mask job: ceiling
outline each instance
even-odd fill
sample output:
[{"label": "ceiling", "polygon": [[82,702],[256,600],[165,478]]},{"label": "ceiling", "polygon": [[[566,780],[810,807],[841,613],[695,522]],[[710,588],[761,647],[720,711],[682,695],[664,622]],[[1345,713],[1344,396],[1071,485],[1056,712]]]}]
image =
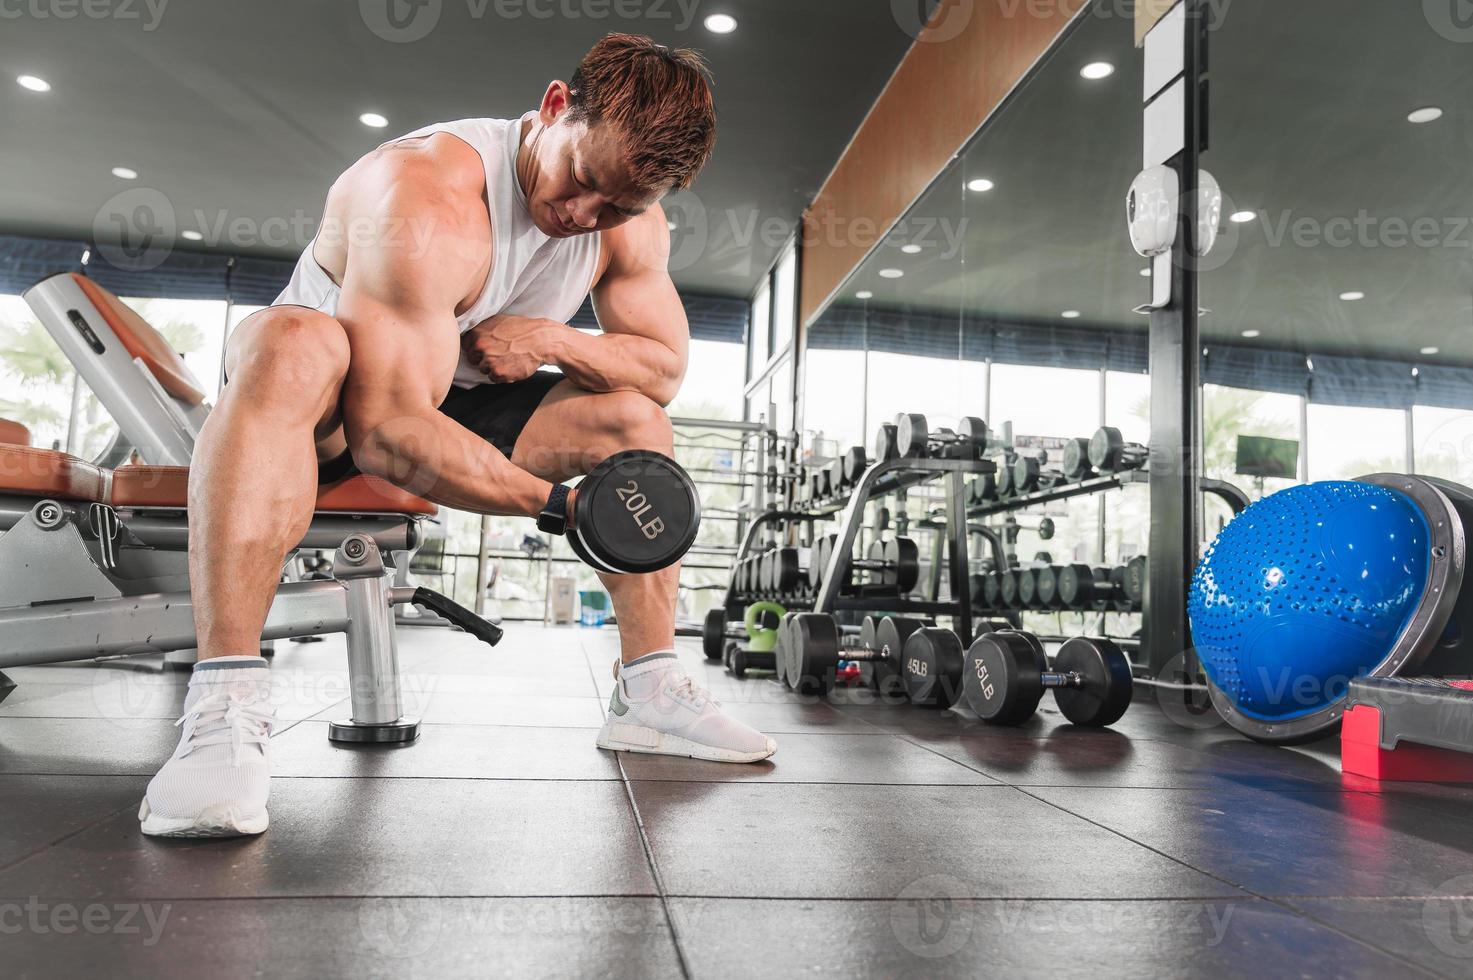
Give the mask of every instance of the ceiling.
[{"label": "ceiling", "polygon": [[[266,0],[170,3],[166,0],[104,0],[96,4],[26,3],[0,29],[0,114],[5,130],[0,146],[0,233],[103,240],[109,235],[107,202],[120,192],[149,187],[164,197],[178,227],[205,231],[200,250],[294,258],[311,237],[327,187],[354,159],[384,139],[434,121],[473,116],[509,117],[535,107],[551,78],[568,78],[584,50],[611,29],[650,34],[663,43],[700,49],[712,65],[719,118],[718,145],[711,165],[673,211],[686,222],[674,279],[685,291],[742,297],[750,294],[911,42],[888,3],[810,0],[487,0]],[[737,16],[740,27],[728,36],[705,31],[702,18],[723,9]],[[41,76],[54,88],[38,95],[10,82],[21,73]],[[391,3],[402,16],[406,41],[397,41],[385,13]],[[370,130],[357,120],[367,110],[387,116],[388,129]],[[141,175],[130,183],[109,174],[114,166],[130,167]]]},{"label": "ceiling", "polygon": [[[1242,331],[1258,330],[1255,345],[1424,360],[1420,348],[1438,347],[1438,363],[1473,364],[1473,33],[1431,21],[1420,4],[1380,0],[1218,0],[1226,15],[1211,37],[1211,146],[1202,163],[1219,178],[1233,208],[1260,212],[1251,224],[1227,224],[1202,278],[1203,337],[1244,343]],[[859,290],[873,291],[872,305],[1059,324],[1064,310],[1081,312],[1074,325],[1144,330],[1146,319],[1131,311],[1150,295],[1141,260],[1128,245],[1123,208],[1127,188],[1141,165],[1141,54],[1134,49],[1131,23],[1111,0],[1085,12],[1028,84],[1000,111],[840,294],[848,304]],[[1447,110],[1442,120],[1417,127],[1406,120],[1410,111],[1430,104]],[[1105,81],[1085,81],[1078,70],[1093,61],[1109,61],[1118,71]],[[978,176],[996,181],[990,193],[967,193],[962,184]],[[918,255],[899,252],[929,226],[932,232]],[[881,267],[903,271],[901,279],[879,278]],[[1423,243],[1406,241],[1422,219]],[[1339,299],[1352,290],[1366,294],[1359,302]]]}]

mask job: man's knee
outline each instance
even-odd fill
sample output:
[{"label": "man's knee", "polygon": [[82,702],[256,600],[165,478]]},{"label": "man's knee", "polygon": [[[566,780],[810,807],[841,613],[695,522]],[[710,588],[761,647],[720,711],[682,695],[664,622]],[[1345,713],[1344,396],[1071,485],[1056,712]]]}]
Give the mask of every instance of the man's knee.
[{"label": "man's knee", "polygon": [[226,366],[228,382],[264,386],[276,391],[291,392],[299,395],[318,394],[341,383],[348,370],[351,353],[346,332],[336,319],[320,312],[299,307],[273,307],[261,311],[237,328],[239,338],[233,338]]},{"label": "man's knee", "polygon": [[602,426],[619,449],[648,449],[669,452],[673,444],[673,430],[668,414],[658,403],[638,392],[620,391],[601,396],[598,415]]}]

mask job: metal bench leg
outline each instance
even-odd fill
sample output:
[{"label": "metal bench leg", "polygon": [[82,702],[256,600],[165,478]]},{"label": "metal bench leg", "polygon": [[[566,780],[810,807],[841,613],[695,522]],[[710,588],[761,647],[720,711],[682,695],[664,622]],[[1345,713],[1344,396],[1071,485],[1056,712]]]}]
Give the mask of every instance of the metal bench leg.
[{"label": "metal bench leg", "polygon": [[400,682],[393,614],[390,605],[391,573],[373,541],[364,535],[350,535],[337,550],[334,562],[335,576],[346,588],[348,609],[347,640],[352,719],[330,723],[329,740],[341,742],[409,742],[419,735],[419,720],[402,717]]}]

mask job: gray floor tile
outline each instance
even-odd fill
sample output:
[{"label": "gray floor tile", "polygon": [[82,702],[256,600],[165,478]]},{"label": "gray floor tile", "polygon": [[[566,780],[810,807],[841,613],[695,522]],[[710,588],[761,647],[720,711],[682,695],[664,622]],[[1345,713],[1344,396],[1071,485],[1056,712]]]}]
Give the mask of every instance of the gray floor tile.
[{"label": "gray floor tile", "polygon": [[1469,928],[1468,914],[1473,902],[1473,875],[1453,877],[1430,896],[1407,899],[1351,899],[1293,900],[1290,904],[1309,917],[1332,926],[1443,975],[1465,977],[1473,973],[1473,932]]},{"label": "gray floor tile", "polygon": [[1166,742],[1130,738],[1109,730],[1085,730],[1063,725],[1043,737],[1001,738],[970,733],[955,735],[908,734],[906,738],[1008,784],[1022,786],[1092,786],[1170,788],[1201,788],[1244,785],[1261,788],[1316,789],[1322,784],[1307,779],[1286,776],[1221,759]]},{"label": "gray floor tile", "polygon": [[675,949],[660,901],[647,898],[407,898],[98,902],[92,930],[76,928],[64,934],[51,927],[51,916],[70,907],[51,903],[37,909],[33,927],[23,906],[17,919],[27,926],[4,940],[5,974],[13,978],[105,976],[119,980],[167,977],[296,977],[413,978],[490,977],[525,978],[587,976],[640,978],[680,976]]},{"label": "gray floor tile", "polygon": [[14,863],[26,855],[125,809],[136,809],[148,782],[146,778],[134,776],[70,775],[0,775],[0,867]]},{"label": "gray floor tile", "polygon": [[652,895],[656,893],[623,786],[613,782],[550,782],[478,780],[276,779],[272,786],[270,831],[258,837],[202,841],[143,838],[131,809],[0,872],[0,896],[73,900],[407,895],[482,896]]},{"label": "gray floor tile", "polygon": [[[640,782],[633,784],[640,814],[665,885],[671,894],[740,897],[893,898],[914,880],[942,872],[961,880],[969,897],[1182,897],[1232,895],[1237,892],[1200,873],[1004,786],[948,787]],[[1067,841],[1068,847],[1038,847],[1040,838]]]},{"label": "gray floor tile", "polygon": [[0,718],[0,773],[109,774],[153,775],[174,750],[179,740],[179,731],[170,720],[162,719],[132,718],[105,719],[89,718]]},{"label": "gray floor tile", "polygon": [[273,739],[273,771],[277,776],[466,779],[613,780],[620,778],[612,755],[595,747],[596,729],[516,728],[486,726],[422,725],[419,739],[402,745],[368,745],[342,744],[329,741],[327,723],[314,721],[299,725]]},{"label": "gray floor tile", "polygon": [[[1379,978],[1407,974],[1406,964],[1266,902],[1233,900],[1159,901],[971,901],[959,898],[958,880],[940,875],[916,881],[897,901],[768,901],[671,899],[671,914],[694,977],[761,976],[765,978],[852,977],[1048,977],[1094,979],[1104,976],[1161,977],[1207,976]],[[783,937],[777,941],[752,941],[757,937]]]},{"label": "gray floor tile", "polygon": [[690,781],[883,784],[896,785],[981,785],[996,782],[990,778],[890,734],[791,734],[778,737],[778,753],[764,764],[734,765],[631,753],[622,756],[624,770],[630,779]]},{"label": "gray floor tile", "polygon": [[1244,786],[1196,790],[1034,787],[1028,792],[1159,851],[1263,895],[1392,896],[1429,894],[1451,876],[1473,872],[1473,821],[1449,819],[1392,796],[1340,791],[1268,792]]}]

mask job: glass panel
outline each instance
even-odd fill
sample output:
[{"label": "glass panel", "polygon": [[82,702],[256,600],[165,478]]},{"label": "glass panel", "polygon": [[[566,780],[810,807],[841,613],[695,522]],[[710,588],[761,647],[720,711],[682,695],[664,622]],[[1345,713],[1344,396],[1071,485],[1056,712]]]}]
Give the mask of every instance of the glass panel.
[{"label": "glass panel", "polygon": [[791,430],[793,422],[792,362],[790,358],[783,360],[778,368],[773,371],[770,393],[771,400],[775,407],[774,427],[780,432],[787,432]]},{"label": "glass panel", "polygon": [[1473,486],[1473,412],[1449,409],[1417,406],[1413,411],[1415,457],[1415,469],[1417,473],[1440,477]]},{"label": "glass panel", "polygon": [[1088,438],[1098,426],[1100,376],[1098,371],[1022,366],[1010,364],[994,364],[992,370],[992,425],[997,428],[1007,421],[1013,421],[1015,434],[1049,439]]},{"label": "glass panel", "polygon": [[[1297,396],[1210,385],[1203,387],[1204,476],[1227,481],[1247,491],[1255,498],[1278,491],[1299,482],[1300,400]],[[1290,475],[1282,477],[1267,475],[1274,472],[1285,472]]]},{"label": "glass panel", "polygon": [[796,315],[796,273],[797,267],[796,250],[790,247],[777,266],[774,277],[774,300],[772,318],[772,340],[771,349],[774,353],[785,348],[792,340]]},{"label": "glass panel", "polygon": [[767,362],[770,348],[769,328],[771,315],[770,292],[769,286],[765,283],[753,298],[748,340],[748,379],[755,379]]},{"label": "glass panel", "polygon": [[1106,382],[1105,416],[1103,423],[1120,429],[1124,440],[1148,445],[1150,437],[1150,379],[1148,375],[1122,372],[1108,372]]},{"label": "glass panel", "polygon": [[190,371],[196,376],[210,402],[217,398],[220,382],[220,375],[226,331],[226,304],[222,301],[187,300],[121,297],[124,301],[161,334],[173,349],[181,355]]},{"label": "glass panel", "polygon": [[741,366],[741,345],[711,341],[696,340],[691,342],[686,376],[679,393],[669,409],[670,414],[701,418],[735,419],[741,417],[744,382]]},{"label": "glass panel", "polygon": [[1357,408],[1311,404],[1308,410],[1308,466],[1310,480],[1350,479],[1375,472],[1404,472],[1406,468],[1406,414],[1399,410]]}]

